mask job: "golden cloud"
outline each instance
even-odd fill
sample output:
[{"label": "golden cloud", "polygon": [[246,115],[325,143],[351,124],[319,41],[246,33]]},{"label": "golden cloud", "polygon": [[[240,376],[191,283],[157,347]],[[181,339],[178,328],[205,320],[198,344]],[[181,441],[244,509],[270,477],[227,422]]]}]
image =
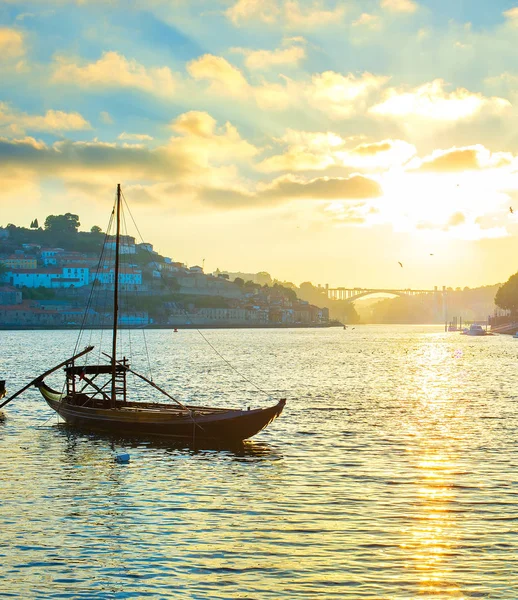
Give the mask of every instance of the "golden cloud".
[{"label": "golden cloud", "polygon": [[456,212],[449,218],[447,226],[450,227],[455,227],[463,224],[466,220],[465,215],[461,212]]},{"label": "golden cloud", "polygon": [[424,158],[409,165],[409,169],[425,172],[458,172],[508,167],[513,164],[514,158],[512,154],[500,152],[493,153],[480,144],[475,146],[456,148],[456,147],[446,150],[437,150],[430,156]]},{"label": "golden cloud", "polygon": [[349,150],[348,146],[353,139],[345,139],[331,132],[322,133],[288,130],[284,136],[274,141],[287,146],[285,152],[266,158],[255,167],[261,172],[288,171],[322,170],[335,166],[347,167],[357,169],[387,169],[407,163],[416,153],[416,147],[402,140],[395,140],[389,139],[374,143],[363,143]]},{"label": "golden cloud", "polygon": [[360,144],[351,150],[341,151],[337,152],[337,156],[344,166],[352,167],[365,170],[366,169],[383,170],[401,166],[407,163],[416,153],[416,147],[402,140],[397,140],[388,139],[380,142]]},{"label": "golden cloud", "polygon": [[0,138],[0,164],[3,169],[24,169],[41,178],[60,176],[65,184],[94,182],[106,185],[106,181],[129,178],[133,183],[142,180],[152,180],[158,182],[174,181],[191,189],[202,187],[230,187],[240,181],[236,163],[247,161],[256,154],[259,150],[240,136],[236,128],[228,122],[220,127],[208,113],[192,112],[179,116],[172,124],[172,128],[178,135],[172,137],[167,144],[154,148],[146,148],[143,144],[109,143],[95,140],[90,142],[59,141],[50,146],[31,137],[16,139]]},{"label": "golden cloud", "polygon": [[207,164],[209,161],[222,162],[229,160],[237,161],[242,160],[247,160],[257,154],[259,150],[241,137],[238,131],[231,123],[227,122],[218,130],[216,120],[207,113],[199,111],[191,111],[181,115],[171,123],[171,127],[175,132],[180,133],[182,137],[172,137],[169,143],[169,148],[176,148],[191,156],[195,156],[197,160]]},{"label": "golden cloud", "polygon": [[210,90],[215,93],[222,95],[229,95],[241,97],[248,95],[250,91],[248,82],[238,68],[232,65],[225,58],[209,54],[207,54],[188,63],[187,70],[192,77],[197,80],[206,80],[210,82]]},{"label": "golden cloud", "polygon": [[75,112],[69,113],[50,109],[43,115],[29,115],[25,113],[14,111],[5,103],[0,102],[0,129],[15,135],[23,134],[26,130],[58,133],[66,131],[91,129],[90,123],[83,118],[79,113]]},{"label": "golden cloud", "polygon": [[381,25],[379,16],[366,13],[362,13],[358,19],[352,22],[352,27],[366,27],[373,30],[379,29]]},{"label": "golden cloud", "polygon": [[172,73],[168,67],[155,67],[147,68],[134,60],[129,60],[124,56],[114,51],[104,52],[101,58],[96,62],[80,65],[66,57],[60,56],[56,57],[53,66],[52,83],[75,85],[82,87],[99,87],[103,88],[114,87],[121,87],[139,89],[154,95],[173,96],[178,85]]},{"label": "golden cloud", "polygon": [[251,50],[244,48],[235,48],[234,51],[244,54],[246,58],[245,63],[248,68],[252,70],[262,70],[271,68],[272,66],[287,65],[296,65],[307,56],[304,48],[300,46],[291,46],[286,48],[281,48],[273,50]]},{"label": "golden cloud", "polygon": [[518,26],[518,6],[517,6],[503,12],[503,14],[509,23],[513,26]]},{"label": "golden cloud", "polygon": [[361,156],[372,156],[390,150],[392,146],[391,142],[387,140],[382,142],[367,144],[363,144],[359,145],[351,151],[353,154],[357,154]]},{"label": "golden cloud", "polygon": [[338,200],[361,200],[377,198],[382,195],[382,188],[375,180],[356,174],[346,178],[331,178],[327,177],[317,178],[307,181],[288,176],[278,178],[269,184],[260,189],[260,195],[267,198],[288,199]]},{"label": "golden cloud", "polygon": [[380,89],[390,78],[383,76],[377,76],[367,72],[358,77],[353,74],[344,75],[331,71],[327,71],[312,77],[311,85],[306,87],[306,95],[310,104],[315,108],[327,113],[332,118],[349,118],[359,110],[363,110],[370,94]]},{"label": "golden cloud", "polygon": [[324,133],[287,130],[283,137],[274,140],[279,144],[287,146],[287,150],[281,154],[270,156],[255,166],[258,170],[264,172],[287,171],[322,170],[338,164],[335,153],[344,146],[346,140],[331,132]]},{"label": "golden cloud", "polygon": [[342,19],[346,9],[337,2],[334,9],[323,9],[320,2],[315,1],[304,10],[299,0],[236,0],[238,1],[224,12],[234,25],[238,26],[245,22],[261,22],[269,24],[280,22],[289,27],[308,28],[335,23]]},{"label": "golden cloud", "polygon": [[145,134],[141,134],[131,133],[122,132],[122,133],[118,135],[118,139],[124,140],[141,141],[139,142],[148,141],[152,141],[153,137],[149,135]]},{"label": "golden cloud", "polygon": [[385,9],[392,12],[405,13],[414,13],[418,7],[417,3],[412,0],[381,0],[381,8]]},{"label": "golden cloud", "polygon": [[487,111],[494,114],[499,114],[512,106],[508,100],[497,97],[486,97],[479,93],[473,93],[461,87],[451,92],[445,91],[446,84],[442,79],[437,79],[409,91],[403,89],[391,88],[386,91],[382,102],[370,108],[369,112],[374,115],[387,116],[397,118],[415,117],[440,121],[456,121],[473,117],[482,111]]},{"label": "golden cloud", "polygon": [[19,58],[25,54],[24,37],[22,33],[15,29],[4,27],[0,27],[0,62],[6,62],[13,59]]}]

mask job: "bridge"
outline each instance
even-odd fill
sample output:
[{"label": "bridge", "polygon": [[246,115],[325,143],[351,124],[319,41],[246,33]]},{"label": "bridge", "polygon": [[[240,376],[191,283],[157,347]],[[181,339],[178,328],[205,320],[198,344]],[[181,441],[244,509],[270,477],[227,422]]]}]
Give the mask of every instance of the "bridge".
[{"label": "bridge", "polygon": [[435,294],[445,294],[445,288],[438,290],[437,286],[433,289],[423,290],[401,289],[385,289],[363,288],[345,288],[347,287],[330,288],[326,285],[326,293],[328,298],[334,300],[345,300],[349,302],[353,302],[363,297],[376,294],[384,294],[398,296],[411,296]]}]

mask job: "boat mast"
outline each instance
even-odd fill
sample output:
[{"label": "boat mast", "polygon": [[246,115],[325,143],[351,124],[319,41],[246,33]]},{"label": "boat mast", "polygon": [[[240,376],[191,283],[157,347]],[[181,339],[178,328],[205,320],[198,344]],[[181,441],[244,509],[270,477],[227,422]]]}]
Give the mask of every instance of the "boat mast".
[{"label": "boat mast", "polygon": [[116,372],[117,364],[116,359],[118,312],[118,298],[119,276],[119,258],[120,236],[120,219],[121,197],[121,188],[119,183],[117,189],[116,214],[116,239],[115,250],[114,291],[113,316],[112,360],[112,370],[111,393],[111,408],[115,408],[116,404]]}]

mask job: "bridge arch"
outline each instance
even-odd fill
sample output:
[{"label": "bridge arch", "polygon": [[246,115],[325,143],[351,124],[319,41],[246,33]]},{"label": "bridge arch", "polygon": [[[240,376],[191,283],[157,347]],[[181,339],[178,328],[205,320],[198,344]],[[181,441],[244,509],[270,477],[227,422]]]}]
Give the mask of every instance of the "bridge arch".
[{"label": "bridge arch", "polygon": [[393,289],[354,288],[349,288],[342,287],[338,288],[327,288],[327,298],[335,300],[343,300],[347,302],[353,302],[358,299],[372,295],[384,294],[397,297],[435,294],[440,293],[436,288],[432,290]]}]

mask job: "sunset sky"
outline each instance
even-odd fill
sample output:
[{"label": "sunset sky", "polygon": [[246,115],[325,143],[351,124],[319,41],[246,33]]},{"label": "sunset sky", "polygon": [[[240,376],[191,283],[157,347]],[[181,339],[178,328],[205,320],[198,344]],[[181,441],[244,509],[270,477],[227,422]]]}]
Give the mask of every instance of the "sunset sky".
[{"label": "sunset sky", "polygon": [[395,287],[474,286],[505,281],[518,267],[518,0],[42,0],[38,1],[0,0],[0,224],[29,225],[33,219],[66,212],[79,214],[83,229],[107,224],[116,184],[120,182],[143,234],[161,253],[191,265],[205,263],[206,270],[267,271],[280,280],[347,286]]}]

